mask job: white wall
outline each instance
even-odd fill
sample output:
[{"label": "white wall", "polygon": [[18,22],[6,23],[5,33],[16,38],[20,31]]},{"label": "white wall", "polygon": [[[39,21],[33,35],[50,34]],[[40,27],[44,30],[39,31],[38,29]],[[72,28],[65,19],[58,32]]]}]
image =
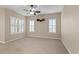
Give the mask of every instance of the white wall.
[{"label": "white wall", "polygon": [[1,8],[0,9],[0,42],[4,42],[5,40],[5,9]]},{"label": "white wall", "polygon": [[[24,38],[26,37],[26,18],[23,16],[11,10],[4,8],[0,8],[0,42],[3,43],[14,40]],[[11,32],[10,27],[10,16],[14,16],[15,17],[24,19],[25,21],[24,33],[12,34],[11,34],[10,30]]]},{"label": "white wall", "polygon": [[68,50],[70,53],[79,53],[79,6],[75,6],[71,5],[73,6],[64,6],[64,9],[62,13],[61,27],[62,37],[62,42],[63,42],[65,46]]},{"label": "white wall", "polygon": [[[33,37],[38,37],[39,36],[39,37],[43,37],[43,38],[52,38],[53,40],[54,38],[59,39],[61,35],[60,34],[61,34],[61,26],[60,26],[60,23],[61,23],[61,14],[60,13],[55,13],[55,14],[40,15],[33,18],[35,20],[35,26],[36,26],[35,31],[34,33],[31,33],[29,32],[29,24],[28,24],[29,22],[28,21],[29,21],[29,18],[27,19],[27,17],[26,18],[23,16],[13,11],[8,9],[2,9],[2,8],[0,9],[0,26],[1,28],[0,28],[0,41],[4,42],[11,41],[17,39],[23,38],[27,36],[33,36]],[[10,16],[15,16],[15,17],[23,18],[25,20],[25,30],[24,30],[24,33],[14,34],[12,35],[10,31]],[[48,33],[48,19],[53,16],[53,17],[56,17],[57,20],[57,33],[56,34],[55,33]],[[38,22],[36,21],[37,18],[45,18],[46,21],[43,22]],[[27,20],[27,24],[26,24],[26,20]],[[27,30],[27,33],[26,33]],[[26,28],[26,27],[28,27]],[[35,19],[34,18],[35,18]]]},{"label": "white wall", "polygon": [[[32,16],[28,17],[27,24],[27,36],[34,37],[48,38],[56,39],[60,39],[61,29],[61,14],[59,13],[56,13],[52,14],[46,14],[42,15]],[[57,25],[57,33],[49,33],[48,30],[49,32],[48,26],[48,22],[49,18],[51,18],[52,17],[56,17]],[[34,32],[29,32],[29,20],[32,19],[35,21],[35,32],[33,33]],[[37,22],[37,18],[41,18],[39,19],[45,18],[45,21],[41,22]]]},{"label": "white wall", "polygon": [[[5,12],[6,12],[5,23],[5,40],[7,41],[11,41],[12,40],[24,38],[26,35],[26,21],[25,17],[15,12],[8,9],[6,9]],[[12,34],[11,35],[10,28],[10,16],[13,16],[17,18],[24,19],[25,21],[24,33]]]}]

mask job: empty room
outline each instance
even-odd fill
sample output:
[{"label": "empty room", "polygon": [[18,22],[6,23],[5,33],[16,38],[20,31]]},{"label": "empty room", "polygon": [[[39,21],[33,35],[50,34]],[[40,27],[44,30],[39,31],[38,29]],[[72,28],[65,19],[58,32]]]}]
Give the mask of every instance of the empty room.
[{"label": "empty room", "polygon": [[79,5],[0,5],[0,54],[78,54],[79,52],[79,25],[78,27],[79,23]]}]

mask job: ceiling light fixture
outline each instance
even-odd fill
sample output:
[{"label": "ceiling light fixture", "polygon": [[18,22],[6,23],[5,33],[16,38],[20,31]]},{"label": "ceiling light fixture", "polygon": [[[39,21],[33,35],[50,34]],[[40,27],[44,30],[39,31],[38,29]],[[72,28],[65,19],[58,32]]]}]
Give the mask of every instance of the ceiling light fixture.
[{"label": "ceiling light fixture", "polygon": [[28,12],[28,14],[32,15],[36,15],[40,13],[40,11],[35,9],[39,8],[38,7],[37,5],[30,5],[27,7],[31,6],[30,7],[29,9],[24,9],[24,11]]}]

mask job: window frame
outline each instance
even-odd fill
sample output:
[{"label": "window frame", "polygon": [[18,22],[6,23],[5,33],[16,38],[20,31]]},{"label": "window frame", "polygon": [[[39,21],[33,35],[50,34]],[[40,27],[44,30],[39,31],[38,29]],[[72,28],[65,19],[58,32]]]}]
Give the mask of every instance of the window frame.
[{"label": "window frame", "polygon": [[[24,24],[24,19],[14,17],[15,16],[10,16],[10,30],[11,34],[15,34],[24,33],[24,26],[25,22]],[[15,23],[15,21],[17,21],[16,26],[15,24],[14,22],[13,24],[12,26],[12,18],[13,18]],[[23,27],[22,29],[22,24],[21,24],[19,26],[19,21],[20,19],[22,23],[23,20]],[[15,30],[17,31],[13,30],[14,32],[12,32],[12,27],[13,26],[14,26],[14,29],[16,28],[18,30]],[[20,30],[19,27],[21,25],[21,31],[20,33],[19,30]],[[23,28],[23,32],[22,30]]]},{"label": "window frame", "polygon": [[[18,31],[19,33],[23,33],[24,31],[24,20],[23,19],[19,19],[18,22]],[[21,21],[20,25],[19,22],[19,21]],[[19,28],[20,27],[22,28]],[[19,30],[20,30],[20,31],[19,32]]]},{"label": "window frame", "polygon": [[[54,33],[55,35],[57,32],[57,21],[55,17],[51,17],[53,18],[49,18],[48,23],[48,33]],[[50,20],[52,20],[52,25],[49,24]],[[52,29],[52,31],[50,32],[50,28],[49,28],[51,25]],[[53,30],[54,28],[53,28],[55,25],[55,33]],[[55,24],[53,24],[53,20],[55,20]]]},{"label": "window frame", "polygon": [[[35,21],[33,20],[29,20],[29,32],[35,32]],[[32,24],[32,22],[33,22],[33,23]]]}]

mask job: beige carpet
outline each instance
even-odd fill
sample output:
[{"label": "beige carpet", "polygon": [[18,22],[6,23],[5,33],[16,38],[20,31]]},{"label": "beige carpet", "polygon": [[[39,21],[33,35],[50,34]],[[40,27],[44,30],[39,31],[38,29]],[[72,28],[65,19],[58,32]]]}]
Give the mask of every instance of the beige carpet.
[{"label": "beige carpet", "polygon": [[65,48],[60,40],[54,39],[50,39],[36,38],[26,38],[24,39],[19,39],[15,41],[10,42],[5,44],[0,44],[0,53],[12,53],[10,54],[15,53],[19,54],[18,53],[32,54],[67,54],[68,52]]}]

